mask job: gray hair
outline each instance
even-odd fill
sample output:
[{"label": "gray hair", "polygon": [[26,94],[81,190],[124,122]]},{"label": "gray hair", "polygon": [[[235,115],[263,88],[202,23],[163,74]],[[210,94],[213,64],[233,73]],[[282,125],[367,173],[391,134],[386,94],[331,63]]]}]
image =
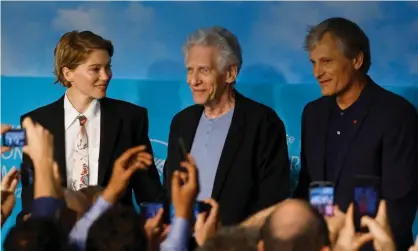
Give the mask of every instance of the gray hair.
[{"label": "gray hair", "polygon": [[242,54],[240,45],[235,35],[228,30],[223,27],[214,27],[199,29],[189,35],[183,47],[183,52],[186,59],[189,51],[188,50],[193,46],[198,45],[214,47],[218,48],[219,50],[218,66],[220,71],[225,71],[227,67],[234,64],[237,65],[238,71],[239,72],[242,65]]},{"label": "gray hair", "polygon": [[309,27],[308,34],[305,39],[304,49],[310,52],[322,38],[326,33],[330,33],[338,39],[340,43],[343,54],[348,58],[352,59],[359,55],[360,52],[362,52],[364,56],[363,63],[360,69],[365,75],[370,68],[371,64],[371,59],[369,39],[362,29],[355,23],[347,19],[338,17],[334,17],[325,20],[318,25]]}]

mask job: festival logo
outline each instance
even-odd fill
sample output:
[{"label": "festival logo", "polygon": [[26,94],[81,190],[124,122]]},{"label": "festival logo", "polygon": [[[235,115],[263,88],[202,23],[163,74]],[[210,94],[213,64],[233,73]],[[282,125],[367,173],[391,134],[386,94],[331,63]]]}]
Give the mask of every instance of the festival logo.
[{"label": "festival logo", "polygon": [[295,136],[286,134],[286,139],[288,147],[289,155],[290,168],[291,190],[292,191],[296,188],[298,180],[298,176],[300,168],[300,158],[299,154],[300,150],[300,140],[297,140]]},{"label": "festival logo", "polygon": [[154,157],[154,161],[157,169],[159,173],[161,182],[163,182],[163,172],[164,166],[166,159],[168,143],[167,142],[156,139],[150,139],[152,145]]}]

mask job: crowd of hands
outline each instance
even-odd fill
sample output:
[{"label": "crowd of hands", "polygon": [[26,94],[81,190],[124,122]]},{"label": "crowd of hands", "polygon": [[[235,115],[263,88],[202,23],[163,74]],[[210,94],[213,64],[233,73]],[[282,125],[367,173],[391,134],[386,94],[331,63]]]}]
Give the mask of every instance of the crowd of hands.
[{"label": "crowd of hands", "polygon": [[[374,249],[380,251],[395,251],[396,247],[388,221],[386,210],[386,202],[381,200],[376,218],[365,216],[361,218],[361,226],[366,227],[369,232],[362,233],[356,232],[353,219],[353,205],[351,204],[345,214],[338,207],[334,205],[334,216],[325,216],[329,234],[330,246],[325,248],[340,251],[351,251],[358,250],[368,242],[373,242]],[[26,129],[27,145],[23,146],[23,151],[32,159],[34,171],[34,199],[45,197],[51,197],[65,199],[65,189],[61,187],[61,179],[58,165],[54,160],[53,137],[51,133],[39,124],[33,122],[29,117],[22,122],[22,127]],[[153,156],[147,152],[145,146],[138,146],[126,150],[114,163],[111,179],[101,194],[102,198],[112,204],[116,205],[127,189],[130,178],[137,170],[145,170],[153,163]],[[188,154],[188,159],[180,164],[187,171],[175,171],[172,177],[171,200],[175,210],[175,216],[192,221],[194,205],[199,191],[199,182],[198,169],[192,156]],[[208,199],[204,202],[211,205],[211,210],[198,215],[193,227],[194,237],[199,246],[203,245],[223,227],[219,219],[219,205],[214,199]],[[15,193],[20,177],[20,171],[13,167],[8,172],[1,180],[1,227],[11,214],[16,202]],[[170,226],[163,223],[164,209],[160,209],[156,216],[146,221],[144,227],[148,241],[149,250],[159,250],[159,246],[169,234]],[[239,227],[260,229],[269,215],[281,204],[279,203],[256,213],[241,223]],[[2,135],[12,127],[1,124],[1,131]],[[409,251],[418,251],[418,237],[415,245],[410,247]],[[10,148],[2,146],[1,153],[8,152]],[[28,214],[25,219],[31,218]]]}]

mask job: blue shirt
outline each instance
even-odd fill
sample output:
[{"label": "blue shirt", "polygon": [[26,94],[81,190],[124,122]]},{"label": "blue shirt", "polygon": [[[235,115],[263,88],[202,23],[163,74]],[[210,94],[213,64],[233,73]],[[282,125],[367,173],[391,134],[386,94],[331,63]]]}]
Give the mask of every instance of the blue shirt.
[{"label": "blue shirt", "polygon": [[75,225],[72,230],[69,236],[69,243],[76,246],[79,251],[85,250],[85,246],[87,239],[89,230],[93,223],[104,213],[113,205],[105,200],[100,196],[92,207],[83,216]]},{"label": "blue shirt", "polygon": [[191,150],[191,154],[195,159],[199,172],[200,192],[196,200],[203,200],[211,198],[212,191],[216,173],[223,149],[232,119],[234,109],[232,109],[220,117],[212,119],[206,117],[205,112],[203,112],[198,125]]},{"label": "blue shirt", "polygon": [[188,241],[190,237],[190,224],[188,220],[182,218],[176,217],[174,217],[172,221],[170,231],[165,240],[161,243],[160,247],[160,251],[187,251],[188,249]]}]

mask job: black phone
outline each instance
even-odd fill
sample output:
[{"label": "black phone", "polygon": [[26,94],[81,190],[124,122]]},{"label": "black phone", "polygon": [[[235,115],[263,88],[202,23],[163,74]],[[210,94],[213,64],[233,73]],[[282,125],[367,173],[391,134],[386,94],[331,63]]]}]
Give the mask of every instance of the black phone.
[{"label": "black phone", "polygon": [[196,219],[198,215],[199,214],[204,212],[209,213],[211,210],[212,206],[209,204],[202,201],[198,201],[195,203],[194,210],[194,215]]},{"label": "black phone", "polygon": [[[188,159],[188,152],[183,139],[184,138],[180,137],[179,136],[178,141],[181,157],[182,158],[181,161],[187,161]],[[186,172],[187,174],[187,169],[181,166],[180,167],[178,170],[182,172]]]},{"label": "black phone", "polygon": [[310,192],[309,196],[310,196],[309,200],[311,205],[316,208],[321,215],[328,216],[333,216],[334,214],[334,184],[331,182],[322,181],[324,182],[312,182],[310,185],[309,192]]},{"label": "black phone", "polygon": [[25,129],[12,129],[4,133],[4,135],[2,135],[3,141],[3,146],[12,147],[22,147],[27,144],[26,139],[26,133]]},{"label": "black phone", "polygon": [[179,145],[183,160],[184,161],[188,160],[188,152],[183,139],[182,137],[179,137],[178,140]]},{"label": "black phone", "polygon": [[380,178],[376,176],[357,176],[355,177],[354,195],[354,204],[353,202],[354,210],[354,223],[356,231],[363,232],[367,231],[367,228],[362,228],[360,225],[360,221],[363,216],[368,216],[374,218],[377,213],[380,200]]}]

